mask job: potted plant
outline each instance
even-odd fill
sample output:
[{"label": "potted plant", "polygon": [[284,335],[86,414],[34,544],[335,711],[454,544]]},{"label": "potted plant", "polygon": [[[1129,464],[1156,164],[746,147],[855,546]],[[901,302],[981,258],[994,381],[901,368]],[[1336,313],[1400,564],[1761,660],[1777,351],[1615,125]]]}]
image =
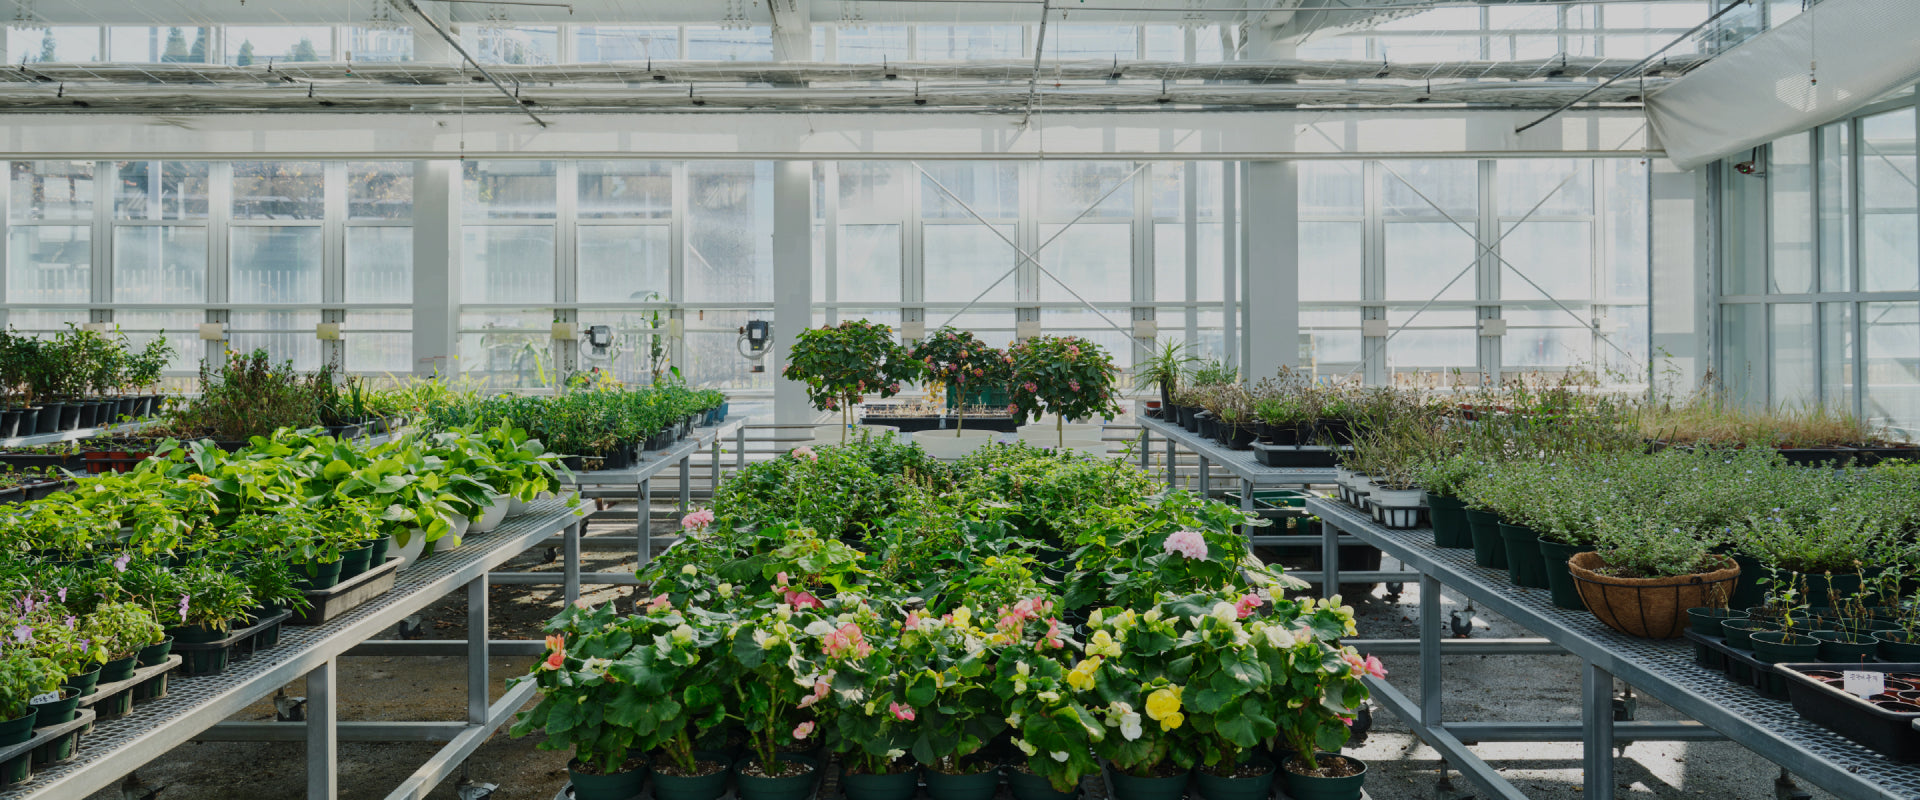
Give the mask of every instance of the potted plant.
[{"label": "potted plant", "polygon": [[134,673],[141,650],[162,641],[165,637],[163,629],[150,610],[136,603],[120,601],[99,603],[84,618],[79,628],[82,637],[104,651],[107,659],[101,670],[100,683],[112,683],[129,679]]},{"label": "potted plant", "polygon": [[[800,704],[813,709],[829,750],[839,755],[842,766],[841,787],[848,800],[911,800],[917,793],[920,769],[906,756],[920,734],[920,714],[929,713],[937,691],[935,678],[926,668],[895,661],[899,654],[891,637],[870,643],[861,632],[862,647],[851,638],[854,630],[888,631],[869,606],[862,603],[833,621],[824,620],[808,627],[819,640],[821,657],[814,665],[811,692]],[[849,691],[833,692],[834,683],[850,687]]]},{"label": "potted plant", "polygon": [[1064,448],[1064,421],[1069,418],[1086,419],[1096,416],[1109,420],[1121,413],[1113,394],[1117,370],[1105,350],[1092,341],[1072,336],[1038,336],[1016,344],[1009,351],[1012,369],[1012,402],[1009,407],[1010,414],[1019,419],[1036,421],[1048,413],[1056,415],[1056,426],[1060,447]]},{"label": "potted plant", "polygon": [[782,377],[806,383],[808,396],[817,410],[841,412],[843,443],[851,418],[851,409],[868,395],[890,397],[900,393],[902,381],[913,380],[925,366],[898,344],[890,326],[861,320],[843,322],[838,325],[802,331],[787,351],[788,364]]},{"label": "potted plant", "polygon": [[1135,364],[1135,391],[1142,391],[1157,387],[1160,399],[1160,416],[1171,424],[1178,424],[1177,415],[1170,413],[1174,406],[1174,393],[1178,390],[1181,378],[1198,359],[1192,354],[1190,345],[1171,339],[1157,341],[1148,359]]},{"label": "potted plant", "polygon": [[[47,659],[34,655],[26,649],[17,647],[0,654],[0,748],[16,745],[31,740],[40,708],[34,704],[35,699],[61,695],[60,669]],[[31,755],[24,753],[0,767],[0,783],[17,784],[26,780],[31,774]]]},{"label": "potted plant", "polygon": [[[938,616],[914,611],[901,622],[897,652],[905,664],[922,666],[922,675],[939,676],[930,681],[915,679],[908,684],[908,702],[917,709],[917,733],[909,752],[923,765],[926,787],[933,800],[991,800],[1001,782],[997,764],[976,756],[985,745],[1007,729],[1006,717],[993,691],[995,650],[989,648],[985,632],[952,621],[953,614]],[[961,616],[970,620],[970,611]]]},{"label": "potted plant", "polygon": [[[194,562],[173,570],[181,591],[178,607],[179,626],[167,631],[177,645],[206,644],[227,639],[234,623],[245,621],[256,603],[244,579],[220,567],[204,562]],[[225,669],[231,649],[223,647],[214,649],[195,649],[187,653],[187,674],[213,674]]]},{"label": "potted plant", "polygon": [[955,410],[955,436],[961,435],[968,406],[993,402],[1004,397],[1010,377],[1010,365],[1005,353],[984,343],[970,331],[942,327],[918,343],[910,355],[923,364],[931,382],[946,384],[949,395],[949,406]]},{"label": "potted plant", "polygon": [[1568,565],[1586,607],[1610,627],[1632,636],[1660,639],[1678,637],[1687,625],[1686,609],[1723,603],[1741,574],[1740,567],[1728,557],[1712,553],[1706,539],[1688,530],[1636,515],[1620,515],[1601,520],[1598,551],[1577,554]]},{"label": "potted plant", "polygon": [[1377,659],[1337,645],[1339,635],[1355,632],[1350,608],[1336,605],[1338,599],[1318,603],[1306,598],[1294,602],[1276,601],[1267,627],[1269,640],[1292,653],[1286,676],[1272,679],[1283,689],[1277,690],[1290,712],[1273,715],[1280,729],[1278,738],[1290,752],[1280,763],[1280,775],[1290,797],[1317,800],[1358,800],[1361,796],[1367,768],[1364,762],[1339,752],[1350,737],[1357,710],[1369,694],[1363,678],[1383,678],[1387,672]]},{"label": "potted plant", "polygon": [[847,629],[833,623],[822,603],[810,597],[800,608],[787,602],[774,606],[771,614],[743,620],[729,635],[734,645],[728,652],[728,674],[732,676],[732,701],[747,736],[749,755],[735,764],[736,785],[743,800],[803,800],[814,790],[819,766],[806,756],[786,749],[789,743],[814,746],[822,734],[812,712],[801,703],[813,693],[817,680],[802,680],[819,672],[812,666],[819,653],[820,640],[805,629],[834,633],[834,648],[870,648],[857,624]]}]

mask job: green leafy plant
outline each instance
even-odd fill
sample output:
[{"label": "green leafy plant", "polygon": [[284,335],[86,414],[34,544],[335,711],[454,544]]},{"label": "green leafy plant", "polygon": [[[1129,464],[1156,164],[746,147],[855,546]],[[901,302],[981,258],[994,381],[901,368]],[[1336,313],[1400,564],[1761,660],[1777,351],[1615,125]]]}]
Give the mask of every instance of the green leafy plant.
[{"label": "green leafy plant", "polygon": [[1060,446],[1064,448],[1064,422],[1068,419],[1112,418],[1122,412],[1113,395],[1118,372],[1105,350],[1092,341],[1072,336],[1039,336],[1016,344],[1008,351],[1012,361],[1012,402],[1009,407],[1009,414],[1023,420],[1038,420],[1047,413],[1055,414]]},{"label": "green leafy plant", "polygon": [[842,418],[842,440],[850,421],[851,409],[869,395],[885,398],[900,393],[902,382],[919,377],[925,366],[897,343],[889,326],[861,320],[843,322],[838,325],[802,331],[788,350],[788,364],[782,377],[806,383],[809,398],[816,409],[827,411],[840,411]]},{"label": "green leafy plant", "polygon": [[953,395],[953,405],[957,413],[955,436],[959,436],[963,428],[970,394],[1007,389],[1011,376],[1011,359],[1003,352],[978,339],[971,331],[942,327],[921,340],[910,355],[924,364],[930,380],[945,384]]}]

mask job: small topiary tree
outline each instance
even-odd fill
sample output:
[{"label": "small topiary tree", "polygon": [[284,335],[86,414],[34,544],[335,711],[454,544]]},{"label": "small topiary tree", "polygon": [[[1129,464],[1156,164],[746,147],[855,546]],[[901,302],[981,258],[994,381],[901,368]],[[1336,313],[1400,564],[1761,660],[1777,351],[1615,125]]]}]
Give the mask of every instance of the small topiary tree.
[{"label": "small topiary tree", "polygon": [[896,342],[891,327],[862,320],[802,331],[788,351],[788,364],[782,374],[786,379],[805,382],[812,405],[819,410],[840,411],[842,418],[841,433],[844,441],[852,407],[872,393],[886,399],[899,393],[901,382],[918,376],[924,367]]},{"label": "small topiary tree", "polygon": [[1011,376],[1010,358],[1003,352],[986,344],[969,331],[943,327],[919,343],[912,352],[912,357],[920,361],[930,374],[930,379],[945,383],[953,394],[958,415],[956,423],[956,438],[960,435],[964,425],[967,392],[995,388],[1005,388]]},{"label": "small topiary tree", "polygon": [[1118,372],[1107,352],[1093,341],[1071,336],[1040,336],[1015,344],[1009,351],[1012,370],[1012,401],[1008,410],[1013,417],[1038,421],[1046,412],[1056,414],[1060,446],[1064,447],[1064,419],[1084,419],[1096,416],[1109,420],[1122,412],[1114,399],[1114,387]]}]

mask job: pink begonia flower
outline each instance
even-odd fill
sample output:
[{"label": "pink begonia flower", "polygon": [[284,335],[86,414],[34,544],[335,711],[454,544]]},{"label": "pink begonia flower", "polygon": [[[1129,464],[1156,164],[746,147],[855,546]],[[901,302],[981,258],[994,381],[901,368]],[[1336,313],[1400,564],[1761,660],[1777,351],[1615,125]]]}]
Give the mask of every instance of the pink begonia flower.
[{"label": "pink begonia flower", "polygon": [[654,613],[665,610],[670,610],[671,606],[669,594],[663,593],[656,596],[650,600],[647,609],[648,613]]},{"label": "pink begonia flower", "polygon": [[1170,553],[1179,553],[1188,558],[1199,560],[1205,560],[1208,556],[1208,547],[1203,535],[1199,531],[1183,530],[1172,534],[1168,537],[1163,546],[1164,551]]},{"label": "pink begonia flower", "polygon": [[1081,354],[1081,350],[1075,345],[1068,345],[1067,350],[1070,357],[1076,357]]},{"label": "pink begonia flower", "polygon": [[1376,656],[1368,655],[1365,660],[1364,669],[1365,673],[1370,676],[1379,679],[1384,679],[1387,675],[1387,671],[1381,661]]},{"label": "pink begonia flower", "polygon": [[812,721],[805,721],[796,726],[792,733],[793,738],[797,740],[805,740],[814,732],[816,723]]},{"label": "pink begonia flower", "polygon": [[557,670],[562,668],[564,664],[564,653],[556,651],[551,654],[546,661],[542,664],[541,669],[546,670]]},{"label": "pink begonia flower", "polygon": [[824,604],[809,592],[789,590],[783,593],[783,601],[795,609],[824,608]]},{"label": "pink begonia flower", "polygon": [[781,587],[786,587],[789,583],[789,575],[786,571],[781,571],[776,574],[776,586]]},{"label": "pink begonia flower", "polygon": [[[800,458],[808,460],[817,460],[817,455],[813,449],[809,446],[801,445],[790,452],[796,458]],[[830,404],[829,409],[833,408]]]},{"label": "pink begonia flower", "polygon": [[907,706],[903,706],[897,702],[890,703],[890,710],[897,719],[905,721],[914,721],[916,716],[914,709]]},{"label": "pink begonia flower", "polygon": [[802,699],[798,706],[803,709],[810,707],[826,697],[830,690],[830,685],[825,678],[817,679],[813,687],[813,693]]},{"label": "pink begonia flower", "polygon": [[1070,390],[1075,392],[1079,392],[1081,388],[1077,380],[1070,380],[1069,383]]},{"label": "pink begonia flower", "polygon": [[1065,647],[1062,638],[1062,633],[1060,629],[1060,621],[1056,618],[1048,618],[1049,628],[1043,638],[1047,645],[1056,649]]},{"label": "pink begonia flower", "polygon": [[910,611],[906,618],[903,626],[905,630],[918,630],[921,620],[916,610]]},{"label": "pink begonia flower", "polygon": [[704,528],[712,524],[715,520],[715,513],[710,509],[700,509],[684,516],[681,522],[683,530],[691,530]]},{"label": "pink begonia flower", "polygon": [[864,639],[863,633],[857,623],[848,623],[823,637],[823,649],[831,656],[840,657],[850,653],[863,658],[872,652],[872,647]]},{"label": "pink begonia flower", "polygon": [[1029,393],[1036,393],[1038,388],[1036,383],[1029,381],[1022,384],[1025,391]]},{"label": "pink begonia flower", "polygon": [[1247,594],[1242,596],[1236,605],[1237,612],[1240,619],[1245,619],[1252,615],[1253,610],[1264,604],[1263,600],[1255,594]]}]

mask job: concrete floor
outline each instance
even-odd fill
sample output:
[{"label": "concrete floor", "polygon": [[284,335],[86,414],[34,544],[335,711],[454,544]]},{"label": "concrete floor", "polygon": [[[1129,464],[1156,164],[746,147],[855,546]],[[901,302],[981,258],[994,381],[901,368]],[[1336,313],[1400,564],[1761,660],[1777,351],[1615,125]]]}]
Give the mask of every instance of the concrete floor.
[{"label": "concrete floor", "polygon": [[[1510,656],[1448,657],[1446,714],[1452,719],[1579,721],[1577,663],[1570,657]],[[183,746],[137,772],[151,786],[165,786],[165,800],[249,800],[304,797],[304,751],[300,744],[208,743]],[[1620,797],[1762,800],[1771,796],[1778,769],[1734,743],[1633,743],[1616,767]],[[464,712],[464,665],[459,658],[346,658],[341,665],[342,719],[458,719]],[[1475,797],[1478,790],[1455,773],[1451,794],[1438,788],[1438,758],[1390,715],[1382,711],[1366,744],[1350,752],[1369,763],[1368,793],[1376,800],[1449,799]],[[514,740],[501,733],[485,744],[467,764],[472,780],[500,785],[493,800],[547,800],[566,782],[565,754],[535,750],[536,737]],[[1579,745],[1526,743],[1475,747],[1531,798],[1581,798]],[[344,744],[339,746],[342,799],[382,798],[437,748],[427,744]],[[1362,638],[1415,638],[1424,619],[1442,625],[1459,600],[1450,596],[1439,614],[1423,615],[1413,590],[1391,603],[1380,590],[1356,603]],[[558,607],[557,591],[513,586],[493,588],[493,638],[538,638],[539,625]],[[446,597],[427,614],[430,638],[465,637],[465,594]],[[1419,683],[1416,657],[1385,657],[1394,684],[1414,695]],[[1476,615],[1476,637],[1518,637],[1528,633],[1498,617],[1482,612]],[[524,673],[534,658],[494,658],[492,672],[497,697],[510,677]],[[589,570],[631,569],[632,559],[590,553]],[[1638,718],[1646,720],[1678,719],[1671,710],[1643,697]],[[236,718],[248,720],[272,719],[271,704],[263,701]],[[604,589],[589,596],[597,602],[629,595],[630,589]],[[451,781],[435,789],[430,798],[452,800],[458,795]],[[553,569],[529,555],[509,569]],[[123,800],[118,789],[95,794],[90,800]],[[289,694],[305,694],[302,683],[288,685]]]}]

